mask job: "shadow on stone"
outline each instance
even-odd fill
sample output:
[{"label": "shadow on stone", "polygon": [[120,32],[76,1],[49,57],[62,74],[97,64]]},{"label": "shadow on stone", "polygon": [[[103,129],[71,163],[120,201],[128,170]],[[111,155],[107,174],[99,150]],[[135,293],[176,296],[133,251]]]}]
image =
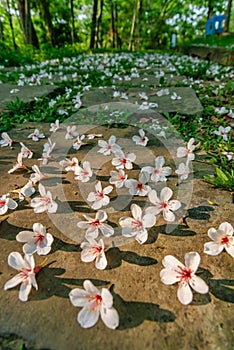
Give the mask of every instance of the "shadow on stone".
[{"label": "shadow on stone", "polygon": [[128,329],[139,326],[141,324],[146,320],[157,322],[171,322],[175,321],[175,315],[170,311],[165,309],[161,309],[159,305],[151,303],[141,302],[136,302],[126,301],[117,294],[112,291],[114,299],[114,306],[118,311],[120,318],[120,324],[118,328],[120,330]]},{"label": "shadow on stone", "polygon": [[223,301],[231,303],[234,303],[234,280],[220,279],[212,279],[213,275],[209,271],[205,269],[201,269],[200,274],[201,277],[205,280],[209,287],[209,292],[215,296],[217,298]]},{"label": "shadow on stone", "polygon": [[214,211],[214,208],[210,206],[199,206],[186,210],[188,211],[188,215],[187,218],[198,220],[208,220],[210,218],[210,214],[209,213]]},{"label": "shadow on stone", "polygon": [[[70,287],[66,285],[74,285],[72,286],[83,288],[84,279],[65,278],[59,277],[67,271],[63,268],[54,268],[49,266],[56,261],[54,261],[47,265],[38,273],[37,280],[39,286],[39,290],[35,292],[33,290],[33,295],[31,299],[35,301],[38,300],[42,300],[47,299],[53,296],[56,296],[62,298],[69,298],[69,292],[75,287]],[[103,287],[109,284],[111,282],[95,279],[89,279],[95,286],[99,287],[99,286]]]},{"label": "shadow on stone", "polygon": [[54,236],[54,240],[52,246],[51,253],[53,253],[57,251],[58,250],[69,252],[81,252],[81,249],[79,244],[73,244],[67,243],[55,237]]},{"label": "shadow on stone", "polygon": [[121,266],[123,260],[131,264],[133,264],[141,266],[147,266],[155,264],[157,264],[157,260],[153,258],[145,256],[141,256],[136,253],[129,251],[121,251],[119,248],[115,247],[111,248],[107,251],[106,256],[108,263],[107,270],[113,269],[118,267]]},{"label": "shadow on stone", "polygon": [[196,235],[196,232],[191,230],[187,229],[187,226],[180,225],[176,224],[166,224],[164,225],[156,226],[152,228],[148,231],[149,235],[148,234],[148,239],[146,243],[146,244],[150,244],[156,242],[159,233],[168,235],[173,236],[179,236],[181,237],[192,236]]}]

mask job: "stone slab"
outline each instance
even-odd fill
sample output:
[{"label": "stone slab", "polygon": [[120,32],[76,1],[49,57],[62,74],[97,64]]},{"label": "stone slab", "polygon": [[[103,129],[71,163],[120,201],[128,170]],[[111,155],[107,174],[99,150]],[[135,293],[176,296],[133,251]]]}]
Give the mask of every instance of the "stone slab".
[{"label": "stone slab", "polygon": [[[21,101],[28,103],[34,100],[35,97],[39,98],[45,95],[47,95],[57,90],[59,86],[51,85],[33,85],[29,86],[27,85],[23,86],[19,86],[11,84],[1,84],[0,87],[0,111],[5,111],[9,109],[7,107],[8,103],[16,101],[16,97],[17,98]],[[11,93],[11,91],[13,91],[16,90],[16,92]]]},{"label": "stone slab", "polygon": [[[162,217],[158,218],[156,227],[150,230],[147,244],[141,245],[134,240],[127,244],[114,247],[107,252],[108,268],[103,271],[95,269],[94,263],[81,263],[79,241],[74,241],[61,231],[61,226],[45,213],[35,215],[27,200],[21,203],[16,211],[10,212],[8,219],[0,224],[0,244],[1,248],[0,263],[0,343],[12,350],[18,349],[20,343],[24,342],[28,350],[88,350],[92,349],[99,350],[107,349],[142,350],[200,349],[215,350],[219,349],[232,350],[234,342],[233,322],[234,286],[233,258],[225,252],[213,257],[203,254],[203,244],[208,241],[207,230],[211,227],[218,227],[221,222],[228,221],[233,225],[233,206],[230,193],[217,189],[213,189],[201,179],[204,174],[213,172],[213,167],[199,162],[199,154],[194,163],[194,174],[188,181],[177,186],[177,178],[171,175],[166,184],[175,192],[174,199],[180,193],[181,201],[187,205],[184,219],[174,231],[166,232],[166,225]],[[18,287],[4,292],[3,285],[17,273],[7,265],[7,257],[11,251],[22,252],[22,244],[14,239],[21,230],[30,230],[35,221],[43,223],[55,238],[47,265],[37,274],[38,291],[32,290],[26,303],[18,301]],[[114,297],[114,307],[118,310],[120,317],[120,327],[114,331],[109,329],[99,320],[95,327],[87,330],[81,328],[75,320],[80,309],[71,305],[68,296],[69,291],[74,288],[81,288],[85,279],[90,279],[100,288],[111,282],[113,286],[111,290]],[[209,294],[203,295],[194,293],[194,300],[190,305],[184,306],[179,303],[176,296],[178,285],[168,286],[159,281],[162,268],[162,259],[169,254],[173,255],[183,262],[185,252],[196,251],[201,255],[199,274],[210,287]],[[48,186],[55,187],[62,175],[64,193],[77,221],[85,213],[92,216],[81,194],[81,190],[71,172],[59,174],[56,169],[54,160],[44,170],[53,180]],[[16,186],[23,186],[30,175],[23,172],[14,173],[9,176],[6,171],[12,167],[20,148],[18,143],[14,143],[12,148],[0,148],[0,170],[1,192],[8,193]],[[8,132],[17,141],[22,141],[35,152],[35,157],[24,161],[26,165],[40,164],[37,160],[41,154],[45,140],[37,142],[27,139],[27,135],[36,127],[45,133],[46,137],[51,136],[48,124],[39,124],[31,123]],[[148,163],[153,163],[155,155],[164,155],[167,164],[174,169],[173,153],[177,148],[169,150],[162,143],[147,132],[150,139],[149,146],[145,148],[139,147],[130,150],[140,152],[139,166]],[[68,152],[68,156],[77,156],[80,161],[84,160],[88,152],[96,163],[98,175],[104,183],[108,183],[106,177],[111,168],[110,157],[94,156],[92,150],[97,146],[97,138],[76,152],[71,148]],[[114,134],[123,147],[127,147],[137,129],[130,126],[124,129],[76,125],[80,133],[86,132],[102,133],[105,140]],[[116,212],[112,211],[109,218],[112,223],[117,221],[120,216],[129,215],[129,208]],[[136,168],[129,172],[129,177],[137,176],[140,168]],[[64,139],[64,130],[57,133],[58,141]],[[35,256],[36,264],[41,263],[43,257]],[[64,225],[69,229],[70,220],[64,220]],[[142,204],[143,197],[135,200]],[[61,156],[57,150],[56,157]],[[71,122],[75,125],[75,117]]]},{"label": "stone slab", "polygon": [[[159,97],[156,94],[156,92],[162,89],[156,89],[150,88],[146,89],[133,87],[129,88],[122,88],[120,89],[116,88],[117,91],[124,92],[127,94],[128,98],[127,100],[123,99],[120,97],[113,97],[114,90],[108,87],[103,89],[96,89],[89,91],[83,93],[81,100],[84,107],[89,107],[95,105],[102,105],[108,103],[110,104],[114,102],[131,103],[135,105],[137,110],[143,102],[139,97],[139,93],[144,92],[148,95],[149,99],[148,102],[153,102],[158,104],[158,108],[153,108],[153,110],[159,113],[169,112],[170,113],[175,113],[179,112],[183,115],[192,116],[197,114],[202,115],[203,108],[193,89],[188,87],[170,87],[169,90],[170,94]],[[171,98],[172,93],[174,92],[181,97],[181,99],[173,100]]]}]

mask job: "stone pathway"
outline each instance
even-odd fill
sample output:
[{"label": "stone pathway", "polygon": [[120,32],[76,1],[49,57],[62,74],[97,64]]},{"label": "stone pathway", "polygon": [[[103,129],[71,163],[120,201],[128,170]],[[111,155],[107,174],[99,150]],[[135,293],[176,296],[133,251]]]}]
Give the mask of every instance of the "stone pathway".
[{"label": "stone pathway", "polygon": [[[39,165],[45,139],[36,143],[26,137],[37,127],[56,142],[55,158],[41,169],[50,177],[42,183],[51,191],[59,206],[58,212],[54,214],[35,214],[30,206],[30,199],[20,202],[17,210],[9,212],[9,217],[0,224],[0,244],[1,248],[0,267],[0,349],[18,350],[23,342],[28,350],[88,350],[92,349],[133,350],[194,350],[198,349],[217,350],[221,349],[232,350],[234,345],[233,311],[234,295],[233,259],[226,252],[214,257],[203,254],[203,244],[209,240],[207,232],[210,227],[218,228],[220,222],[227,221],[233,224],[233,206],[229,192],[213,189],[203,181],[203,176],[214,173],[213,167],[205,163],[205,155],[198,151],[193,166],[193,173],[188,180],[178,184],[178,179],[174,172],[176,165],[176,149],[183,142],[167,128],[168,139],[160,138],[154,130],[148,127],[156,120],[170,128],[160,113],[167,112],[179,113],[191,117],[202,112],[202,107],[192,88],[176,86],[184,81],[184,76],[175,76],[165,69],[163,87],[157,69],[141,69],[140,78],[133,78],[129,81],[116,81],[116,91],[124,92],[129,99],[113,98],[113,87],[92,88],[81,96],[83,108],[69,118],[66,125],[75,124],[80,134],[101,133],[105,141],[114,134],[121,146],[137,154],[137,161],[133,170],[128,172],[130,178],[136,178],[144,165],[154,165],[154,158],[160,155],[165,157],[167,166],[173,168],[173,174],[166,183],[157,183],[156,188],[159,192],[165,185],[173,189],[175,195],[183,204],[182,209],[178,211],[176,224],[167,225],[162,217],[158,217],[156,226],[149,230],[148,242],[142,246],[134,240],[124,240],[117,226],[120,217],[129,216],[131,198],[126,191],[112,192],[110,205],[106,208],[110,224],[115,227],[116,237],[107,239],[110,248],[107,252],[108,267],[104,271],[96,270],[93,263],[82,263],[80,245],[85,235],[77,226],[77,222],[83,218],[83,214],[94,215],[86,200],[97,179],[109,186],[108,175],[113,168],[110,157],[104,157],[97,153],[97,139],[91,140],[77,152],[72,147],[73,140],[68,145],[64,139],[64,131],[51,135],[48,124],[30,123],[9,131],[10,136],[16,141],[11,148],[0,148],[0,171],[1,193],[7,193],[25,184],[30,176],[27,172],[19,171],[10,175],[6,172],[13,166],[20,148],[18,142],[22,141],[34,151],[34,158],[25,160],[26,166]],[[3,285],[16,274],[6,263],[10,251],[22,252],[22,244],[14,239],[21,230],[31,230],[34,222],[41,222],[55,238],[47,264],[37,275],[38,291],[32,290],[27,303],[18,301],[18,287],[4,292]],[[114,298],[114,306],[120,314],[120,325],[116,331],[109,330],[100,319],[95,327],[87,330],[81,328],[76,320],[80,308],[72,307],[68,295],[72,288],[81,288],[85,279],[89,279],[99,288],[112,284],[111,291]],[[209,293],[205,295],[194,293],[194,301],[188,306],[180,305],[176,295],[178,286],[165,286],[161,281],[162,259],[167,255],[173,255],[183,262],[185,253],[196,250],[202,256],[198,273],[209,286]],[[0,87],[0,111],[6,110],[7,103],[18,98],[26,103],[34,99],[55,91],[58,87],[54,85],[28,86],[20,87],[3,83]],[[75,182],[73,173],[61,171],[57,162],[67,156],[72,157],[77,156],[81,162],[88,159],[95,170],[96,178],[86,184]],[[112,128],[105,125],[82,125],[91,115],[94,123],[98,116],[103,115],[103,120],[115,120],[114,111],[124,112],[123,117],[126,128]],[[138,121],[142,122],[150,140],[147,148],[133,145],[131,137],[137,134],[138,129],[132,125]],[[157,103],[158,107],[142,111],[138,109],[143,101],[138,97],[143,91],[149,96],[148,102]],[[169,88],[169,95],[158,97],[157,92],[165,87]],[[135,197],[132,201],[144,207],[145,198]],[[170,96],[174,91],[182,100],[172,100]],[[36,264],[42,263],[43,257],[35,256]],[[17,93],[10,94],[11,89],[19,89]],[[56,83],[56,75],[51,80]],[[57,81],[61,81],[59,74]]]}]

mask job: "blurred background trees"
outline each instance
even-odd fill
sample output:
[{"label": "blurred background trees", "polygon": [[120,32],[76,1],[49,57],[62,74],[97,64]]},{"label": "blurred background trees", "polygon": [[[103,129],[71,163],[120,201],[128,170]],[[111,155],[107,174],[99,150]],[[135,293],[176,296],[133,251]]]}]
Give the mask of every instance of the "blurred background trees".
[{"label": "blurred background trees", "polygon": [[96,49],[108,49],[137,50],[170,48],[172,34],[177,34],[177,41],[180,45],[186,40],[205,35],[205,21],[214,14],[226,13],[225,32],[234,31],[234,2],[230,0],[223,1],[219,0],[130,0],[126,1],[122,0],[0,0],[0,42],[2,46],[14,49],[21,48],[29,44],[32,48],[44,50],[51,48],[72,45],[81,50]]}]

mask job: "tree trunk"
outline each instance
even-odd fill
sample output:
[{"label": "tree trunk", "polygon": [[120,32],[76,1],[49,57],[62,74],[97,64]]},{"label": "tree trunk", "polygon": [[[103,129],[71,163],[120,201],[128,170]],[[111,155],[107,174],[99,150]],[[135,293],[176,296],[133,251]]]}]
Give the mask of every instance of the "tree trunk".
[{"label": "tree trunk", "polygon": [[137,25],[138,31],[137,46],[137,50],[140,50],[141,42],[142,26],[141,24],[143,11],[143,0],[139,0],[138,3],[138,18]]},{"label": "tree trunk", "polygon": [[131,30],[130,35],[130,39],[128,47],[129,50],[132,50],[134,47],[133,43],[134,39],[134,35],[136,23],[137,14],[138,4],[139,0],[136,0],[134,6],[132,20]]},{"label": "tree trunk", "polygon": [[54,30],[53,26],[52,19],[49,7],[49,1],[47,0],[40,0],[41,6],[43,10],[43,15],[45,24],[47,28],[47,32],[51,46],[54,47],[56,43],[55,39]]},{"label": "tree trunk", "polygon": [[94,49],[96,46],[96,36],[97,18],[98,0],[94,0],[93,3],[92,17],[91,26],[91,30],[90,45],[90,49]]},{"label": "tree trunk", "polygon": [[229,27],[231,14],[232,4],[232,0],[229,0],[228,3],[226,13],[226,18],[225,22],[224,31],[227,32],[229,31]]},{"label": "tree trunk", "polygon": [[34,46],[35,48],[39,49],[39,44],[36,32],[31,18],[30,7],[30,0],[17,0],[17,4],[20,16],[21,24],[26,44],[30,44]]},{"label": "tree trunk", "polygon": [[111,1],[111,47],[114,48],[116,47],[115,42],[116,42],[116,38],[115,21],[115,14],[113,1]]},{"label": "tree trunk", "polygon": [[0,41],[4,41],[4,31],[3,24],[1,18],[0,19]]},{"label": "tree trunk", "polygon": [[6,1],[7,5],[7,14],[9,22],[11,33],[13,46],[15,50],[17,49],[17,45],[15,39],[14,29],[12,21],[12,18],[10,10],[10,5],[9,0]]},{"label": "tree trunk", "polygon": [[73,0],[70,0],[70,4],[71,18],[71,32],[72,46],[75,43],[76,39],[75,26],[74,11],[74,4]]},{"label": "tree trunk", "polygon": [[213,0],[208,0],[208,10],[207,19],[210,19],[213,15]]},{"label": "tree trunk", "polygon": [[102,47],[103,43],[103,37],[102,22],[102,18],[103,10],[104,0],[101,0],[100,2],[100,6],[97,22],[97,27],[96,31],[97,39],[97,47]]}]

